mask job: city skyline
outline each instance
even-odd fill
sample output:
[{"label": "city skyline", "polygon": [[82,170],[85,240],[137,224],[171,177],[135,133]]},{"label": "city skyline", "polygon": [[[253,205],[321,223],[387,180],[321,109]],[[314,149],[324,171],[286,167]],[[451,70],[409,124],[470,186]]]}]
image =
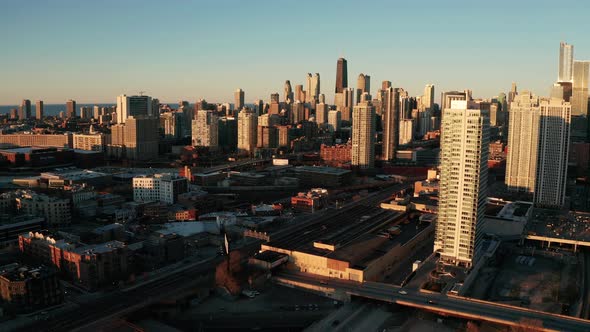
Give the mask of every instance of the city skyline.
[{"label": "city skyline", "polygon": [[[531,8],[525,4],[510,4],[510,10],[500,11],[502,3],[472,5],[462,0],[427,6],[374,2],[371,7],[380,6],[368,24],[357,31],[344,29],[335,23],[338,16],[356,15],[354,3],[345,1],[328,20],[327,24],[315,24],[329,8],[327,4],[320,4],[307,11],[310,6],[259,2],[253,5],[230,1],[219,3],[194,4],[178,3],[162,8],[151,2],[136,8],[133,2],[123,4],[108,2],[96,8],[94,3],[68,7],[69,1],[59,1],[48,4],[40,3],[33,8],[20,3],[11,3],[0,14],[1,40],[8,49],[0,66],[5,78],[0,94],[0,105],[18,105],[22,99],[42,100],[47,104],[62,103],[71,98],[80,103],[114,103],[119,94],[135,95],[140,91],[166,102],[204,98],[212,102],[231,102],[236,88],[244,89],[246,104],[258,99],[268,100],[271,93],[282,91],[283,82],[288,79],[294,85],[305,84],[306,72],[319,73],[322,77],[322,92],[332,101],[336,74],[335,63],[339,56],[347,59],[349,80],[361,73],[369,74],[374,82],[392,80],[393,86],[402,87],[413,95],[419,95],[426,84],[434,84],[438,91],[472,89],[476,97],[489,97],[508,91],[512,81],[542,96],[547,95],[557,73],[557,45],[561,40],[575,46],[576,60],[590,59],[590,46],[584,44],[582,37],[589,24],[582,18],[584,2],[575,2],[566,8],[545,1]],[[187,27],[180,29],[177,25],[153,24],[142,17],[173,17],[180,12],[213,12],[227,19],[225,24],[207,24],[215,15],[204,15],[194,22],[183,20]],[[399,31],[395,45],[411,43],[412,47],[385,46],[377,42],[392,31]],[[482,19],[495,20],[499,14],[506,23],[501,25],[479,25]],[[390,14],[400,10],[417,13],[390,20]],[[351,45],[347,40],[364,40],[371,50]],[[308,42],[300,51],[294,51],[293,44],[300,38]],[[300,16],[301,24],[285,24]],[[8,33],[14,26],[22,26],[18,33]],[[522,16],[518,14],[525,6],[530,15]],[[63,14],[73,20],[53,20]],[[545,25],[548,20],[563,22],[558,25]],[[414,23],[415,16],[431,18]],[[280,11],[287,16],[280,19],[273,14]],[[229,4],[235,11],[222,11]],[[43,50],[43,57],[37,56],[39,48]],[[465,42],[465,32],[472,42]],[[463,24],[446,24],[455,20]],[[290,35],[295,38],[273,38]],[[451,38],[456,34],[464,38]],[[26,20],[26,25],[16,24]],[[134,15],[125,15],[132,10]],[[522,43],[523,38],[531,42]]]}]

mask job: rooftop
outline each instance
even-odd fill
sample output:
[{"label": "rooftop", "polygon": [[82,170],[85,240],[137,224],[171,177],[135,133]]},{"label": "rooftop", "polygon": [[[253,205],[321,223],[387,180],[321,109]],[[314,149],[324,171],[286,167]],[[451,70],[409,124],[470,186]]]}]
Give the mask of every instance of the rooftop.
[{"label": "rooftop", "polygon": [[200,221],[198,222],[178,222],[166,223],[162,225],[162,229],[156,231],[156,233],[163,235],[176,234],[180,236],[187,237],[197,234],[205,232],[219,233],[219,229],[216,222],[206,222]]},{"label": "rooftop", "polygon": [[310,172],[319,173],[327,175],[339,175],[337,176],[348,174],[352,172],[349,170],[338,168],[323,166],[299,166],[292,169],[296,172]]},{"label": "rooftop", "polygon": [[55,270],[43,265],[35,267],[24,265],[17,263],[14,263],[0,267],[0,276],[9,280],[10,281],[23,281],[29,279],[40,278],[52,274],[56,274]]},{"label": "rooftop", "polygon": [[[406,215],[393,211],[367,206],[358,206],[346,212],[336,213],[330,218],[321,223],[311,224],[289,238],[269,242],[267,246],[286,250],[299,251],[305,253],[348,262],[350,266],[363,269],[374,260],[380,257],[396,246],[402,246],[431,224],[411,222]],[[394,225],[400,228],[400,233],[393,235],[388,234],[388,230]]]},{"label": "rooftop", "polygon": [[99,254],[106,253],[114,251],[118,249],[122,249],[126,247],[125,243],[118,241],[110,241],[104,243],[88,245],[79,247],[72,250],[71,251],[75,253],[86,255]]}]

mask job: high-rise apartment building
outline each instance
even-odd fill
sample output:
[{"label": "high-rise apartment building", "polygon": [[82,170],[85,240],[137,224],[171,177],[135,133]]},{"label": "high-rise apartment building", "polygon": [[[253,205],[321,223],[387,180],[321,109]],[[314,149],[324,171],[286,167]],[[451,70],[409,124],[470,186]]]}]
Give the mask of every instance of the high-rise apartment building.
[{"label": "high-rise apartment building", "polygon": [[347,71],[347,63],[346,59],[342,58],[339,58],[337,62],[336,82],[335,85],[335,93],[342,93],[344,88],[348,88]]},{"label": "high-rise apartment building", "polygon": [[391,87],[387,89],[386,96],[386,104],[383,115],[383,137],[382,160],[394,160],[396,156],[396,152],[399,140],[399,114],[400,104],[399,89]]},{"label": "high-rise apartment building", "polygon": [[42,120],[44,116],[44,102],[41,100],[37,100],[36,103],[36,119],[38,120]]},{"label": "high-rise apartment building", "polygon": [[[156,114],[157,110],[153,111],[153,104],[151,96],[133,96],[121,95],[117,97],[117,107],[116,111],[117,119],[117,123],[121,124],[126,123],[127,118],[131,117],[142,116],[152,116]],[[194,105],[197,107],[197,104]]]},{"label": "high-rise apartment building", "polygon": [[160,129],[162,129],[165,138],[172,139],[178,139],[183,137],[183,127],[187,126],[185,120],[185,116],[183,113],[175,111],[171,112],[170,111],[161,113],[159,117],[160,125]]},{"label": "high-rise apartment building", "polygon": [[439,252],[441,263],[470,267],[477,261],[477,250],[482,237],[481,227],[484,219],[487,191],[487,185],[489,137],[489,121],[487,111],[483,110],[477,105],[471,104],[467,101],[452,101],[450,107],[443,110],[442,124],[440,162],[441,173],[440,177],[439,210],[436,228],[434,250]]},{"label": "high-rise apartment building", "polygon": [[573,76],[573,66],[574,46],[561,41],[560,45],[559,62],[558,77],[557,82],[572,82]]},{"label": "high-rise apartment building", "polygon": [[508,142],[509,147],[508,151],[505,182],[509,190],[516,191],[534,193],[535,187],[539,138],[539,131],[540,115],[539,98],[535,96],[529,91],[523,91],[515,97],[510,107]]},{"label": "high-rise apartment building", "polygon": [[238,115],[238,136],[237,147],[240,152],[247,153],[253,155],[256,147],[257,141],[257,128],[258,124],[257,122],[258,118],[256,114],[247,110],[242,110]]},{"label": "high-rise apartment building", "polygon": [[212,111],[206,110],[201,110],[196,113],[195,119],[192,122],[192,146],[207,147],[215,151],[219,145],[219,138],[218,136],[219,130],[218,126],[219,122],[217,115]]},{"label": "high-rise apartment building", "polygon": [[245,93],[242,89],[237,89],[234,94],[235,106],[235,110],[239,111],[244,107]]},{"label": "high-rise apartment building", "polygon": [[375,136],[376,116],[374,108],[370,102],[362,102],[353,108],[352,131],[352,165],[361,168],[373,168],[375,155],[374,147],[375,143]]},{"label": "high-rise apartment building", "polygon": [[66,114],[67,118],[72,118],[76,117],[76,101],[71,99],[66,102]]},{"label": "high-rise apartment building", "polygon": [[550,207],[559,207],[563,206],[565,199],[568,159],[568,154],[570,138],[571,108],[571,104],[561,99],[552,98],[541,100],[540,108],[539,146],[538,148],[536,182],[534,200],[535,204],[539,206]]},{"label": "high-rise apartment building", "polygon": [[27,119],[31,116],[31,103],[29,99],[23,99],[20,106],[19,111],[19,118],[20,120]]},{"label": "high-rise apartment building", "polygon": [[587,116],[588,114],[588,99],[589,95],[588,90],[589,73],[590,67],[590,61],[579,61],[575,60],[573,64],[573,88],[571,100],[571,110],[572,116],[582,115]]}]

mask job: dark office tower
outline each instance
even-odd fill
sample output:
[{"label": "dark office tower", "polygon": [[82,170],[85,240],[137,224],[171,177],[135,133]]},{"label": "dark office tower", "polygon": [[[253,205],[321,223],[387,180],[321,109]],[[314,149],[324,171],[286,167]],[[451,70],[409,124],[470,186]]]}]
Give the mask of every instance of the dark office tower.
[{"label": "dark office tower", "polygon": [[76,116],[76,101],[71,99],[66,102],[66,112],[67,118],[72,118]]},{"label": "dark office tower", "polygon": [[391,87],[387,89],[383,119],[383,145],[382,160],[393,160],[395,159],[399,138],[399,108],[400,104],[399,89]]},{"label": "dark office tower", "polygon": [[219,118],[218,129],[218,143],[220,148],[224,151],[236,151],[237,147],[238,132],[237,121],[235,117],[223,117]]},{"label": "dark office tower", "polygon": [[382,85],[381,89],[383,90],[386,90],[390,88],[391,86],[391,81],[390,81],[384,80],[386,81],[382,81]]},{"label": "dark office tower", "polygon": [[[289,104],[293,102],[294,100],[293,92],[290,81],[288,80],[285,81],[284,90],[284,99],[285,103]],[[278,99],[277,102],[278,104]]]},{"label": "dark office tower", "polygon": [[263,100],[256,100],[255,102],[256,114],[260,116],[261,115],[264,113],[264,104]]},{"label": "dark office tower", "polygon": [[178,107],[179,109],[184,108],[189,108],[189,102],[187,101],[182,101],[182,100],[178,102]]},{"label": "dark office tower", "polygon": [[361,99],[364,93],[370,93],[370,76],[362,73],[358,76],[357,82],[356,97],[357,104],[363,101]]},{"label": "dark office tower", "polygon": [[244,107],[244,102],[245,94],[243,90],[241,89],[237,89],[234,94],[235,102],[235,108],[238,112],[239,111]]},{"label": "dark office tower", "polygon": [[277,93],[272,93],[270,96],[270,102],[273,103],[277,103],[278,105],[279,101],[279,94]]},{"label": "dark office tower", "polygon": [[26,99],[23,99],[19,110],[19,119],[24,120],[22,119],[27,119],[30,117],[31,113],[31,104],[30,100]]},{"label": "dark office tower", "polygon": [[337,62],[336,84],[335,85],[335,93],[342,93],[344,88],[348,88],[347,71],[347,63],[346,59],[342,58],[339,58]]}]

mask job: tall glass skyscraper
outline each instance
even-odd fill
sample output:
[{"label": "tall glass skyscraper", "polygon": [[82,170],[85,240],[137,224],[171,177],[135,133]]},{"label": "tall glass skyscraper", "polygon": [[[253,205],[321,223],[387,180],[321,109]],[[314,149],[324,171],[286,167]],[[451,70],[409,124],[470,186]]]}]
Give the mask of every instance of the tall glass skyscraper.
[{"label": "tall glass skyscraper", "polygon": [[574,51],[573,47],[574,46],[561,41],[560,46],[559,63],[558,82],[572,82],[573,74],[573,55]]}]

